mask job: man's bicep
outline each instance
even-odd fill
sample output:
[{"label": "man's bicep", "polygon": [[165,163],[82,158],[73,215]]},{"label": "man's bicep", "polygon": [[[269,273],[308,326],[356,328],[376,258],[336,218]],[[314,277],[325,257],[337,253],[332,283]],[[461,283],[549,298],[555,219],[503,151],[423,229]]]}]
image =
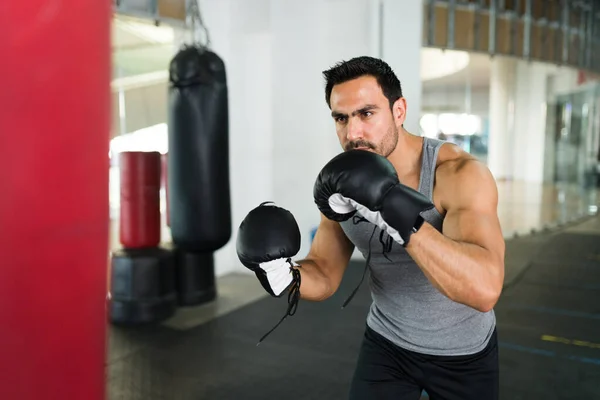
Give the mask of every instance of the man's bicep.
[{"label": "man's bicep", "polygon": [[503,259],[504,255],[504,240],[497,212],[498,196],[495,180],[487,168],[477,162],[467,166],[449,182],[447,194],[447,211],[444,221],[443,234],[454,240],[478,245],[490,251]]},{"label": "man's bicep", "polygon": [[497,215],[487,212],[477,210],[464,209],[460,210],[449,210],[444,220],[443,229],[442,233],[449,238],[459,242],[474,244],[484,248],[500,256],[504,254],[504,241],[499,221]]}]

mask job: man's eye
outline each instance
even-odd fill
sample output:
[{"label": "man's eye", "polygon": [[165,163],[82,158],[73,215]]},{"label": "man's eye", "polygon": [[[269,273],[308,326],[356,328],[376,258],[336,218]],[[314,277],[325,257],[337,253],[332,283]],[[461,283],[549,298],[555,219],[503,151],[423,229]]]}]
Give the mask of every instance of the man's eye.
[{"label": "man's eye", "polygon": [[346,119],[345,117],[336,117],[336,122],[343,123],[347,120]]},{"label": "man's eye", "polygon": [[372,112],[371,111],[367,111],[363,113],[363,116],[368,117],[372,115]]}]

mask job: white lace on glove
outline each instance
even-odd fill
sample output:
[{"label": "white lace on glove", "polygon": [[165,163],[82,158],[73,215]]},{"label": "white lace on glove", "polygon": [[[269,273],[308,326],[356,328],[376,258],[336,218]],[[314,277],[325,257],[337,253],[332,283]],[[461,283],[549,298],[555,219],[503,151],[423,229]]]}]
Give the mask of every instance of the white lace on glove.
[{"label": "white lace on glove", "polygon": [[[290,264],[287,258],[281,258],[258,264],[259,266],[266,274],[270,286],[274,294],[278,296],[289,287],[293,280],[293,276]],[[298,266],[300,265],[291,260],[292,266]]]},{"label": "white lace on glove", "polygon": [[349,198],[345,197],[338,193],[336,193],[329,197],[329,204],[333,211],[340,214],[346,214],[355,210],[364,218],[369,222],[374,224],[384,231],[401,245],[404,245],[405,241],[401,236],[397,230],[389,226],[383,219],[380,212],[375,212]]}]

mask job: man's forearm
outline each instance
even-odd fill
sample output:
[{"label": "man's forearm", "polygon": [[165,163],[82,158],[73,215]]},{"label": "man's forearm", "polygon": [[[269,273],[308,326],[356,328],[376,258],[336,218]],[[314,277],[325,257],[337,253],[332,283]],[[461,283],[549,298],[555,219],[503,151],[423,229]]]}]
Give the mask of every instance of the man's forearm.
[{"label": "man's forearm", "polygon": [[493,263],[500,262],[489,251],[480,246],[453,240],[445,236],[426,222],[419,231],[413,235],[406,249],[428,278],[443,294],[455,301],[469,306],[483,312],[488,311],[494,306],[500,293],[502,278],[497,276],[499,268],[492,268]]},{"label": "man's forearm", "polygon": [[331,296],[332,292],[330,281],[320,266],[314,260],[308,259],[296,261],[300,266],[296,267],[300,272],[301,278],[300,293],[301,299],[312,301],[322,301]]}]

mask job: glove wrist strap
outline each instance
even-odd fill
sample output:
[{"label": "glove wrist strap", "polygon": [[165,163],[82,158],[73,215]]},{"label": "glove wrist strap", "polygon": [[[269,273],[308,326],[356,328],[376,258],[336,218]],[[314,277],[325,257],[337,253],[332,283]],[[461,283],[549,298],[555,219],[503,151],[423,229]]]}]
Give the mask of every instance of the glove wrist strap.
[{"label": "glove wrist strap", "polygon": [[293,316],[296,312],[300,297],[301,275],[299,270],[292,267],[298,267],[299,265],[288,257],[287,262],[290,266],[290,272],[293,276],[291,285],[288,292],[288,307],[284,315],[275,326],[264,335],[260,339],[256,346],[261,345],[261,342],[265,340],[267,336],[271,334],[288,316]]}]

